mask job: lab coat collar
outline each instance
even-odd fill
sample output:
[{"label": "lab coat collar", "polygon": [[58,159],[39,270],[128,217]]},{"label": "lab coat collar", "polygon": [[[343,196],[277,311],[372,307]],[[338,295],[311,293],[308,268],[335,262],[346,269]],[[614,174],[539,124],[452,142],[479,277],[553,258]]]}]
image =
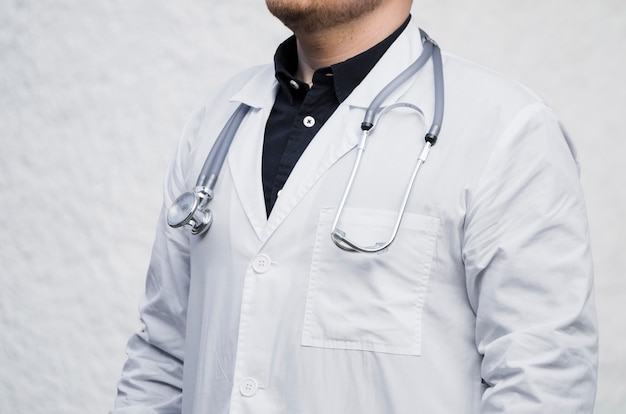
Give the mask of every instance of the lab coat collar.
[{"label": "lab coat collar", "polygon": [[251,69],[257,72],[230,98],[230,102],[236,102],[245,104],[255,109],[266,108],[271,109],[275,99],[278,83],[274,76],[274,71],[272,65],[265,65],[263,66]]}]

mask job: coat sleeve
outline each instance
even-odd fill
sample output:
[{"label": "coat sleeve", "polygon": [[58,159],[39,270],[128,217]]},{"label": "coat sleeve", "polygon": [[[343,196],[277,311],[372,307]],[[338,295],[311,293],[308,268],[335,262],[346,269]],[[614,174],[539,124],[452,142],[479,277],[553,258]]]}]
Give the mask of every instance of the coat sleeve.
[{"label": "coat sleeve", "polygon": [[475,188],[468,191],[467,211],[463,247],[468,295],[476,316],[476,345],[483,358],[481,370],[486,387],[481,404],[481,413],[536,413],[541,412],[592,413],[595,398],[597,361],[597,331],[593,293],[593,273],[586,210],[579,182],[578,165],[574,149],[551,110],[542,103],[533,103],[520,112],[497,141]]},{"label": "coat sleeve", "polygon": [[185,127],[179,147],[166,175],[164,190],[164,201],[156,230],[156,234],[146,280],[145,293],[140,303],[139,310],[144,329],[132,336],[128,342],[126,350],[128,358],[119,381],[115,407],[109,414],[141,414],[174,413],[181,412],[185,331],[190,272],[189,249],[189,232],[170,228],[166,222],[166,212],[177,196],[190,189],[185,176],[185,165],[188,161],[191,141],[198,131],[203,119],[202,109],[192,116]]}]

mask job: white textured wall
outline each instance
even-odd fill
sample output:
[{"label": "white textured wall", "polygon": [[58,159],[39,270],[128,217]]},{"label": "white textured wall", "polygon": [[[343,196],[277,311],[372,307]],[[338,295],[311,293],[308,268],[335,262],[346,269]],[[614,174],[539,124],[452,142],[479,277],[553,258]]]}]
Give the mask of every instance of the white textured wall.
[{"label": "white textured wall", "polygon": [[[69,414],[106,412],[112,403],[128,336],[139,327],[136,308],[142,289],[158,209],[163,170],[187,115],[224,77],[247,66],[270,61],[276,45],[288,32],[265,11],[263,0],[187,0],[176,2],[161,0],[56,1],[0,0],[0,413]],[[468,2],[461,0],[415,1],[414,16],[445,49],[480,62],[525,83],[545,97],[557,109],[578,146],[583,166],[583,180],[589,207],[596,266],[598,308],[602,331],[600,383],[596,414],[626,413],[626,305],[626,217],[625,164],[626,96],[626,3],[622,0],[487,0]]]}]

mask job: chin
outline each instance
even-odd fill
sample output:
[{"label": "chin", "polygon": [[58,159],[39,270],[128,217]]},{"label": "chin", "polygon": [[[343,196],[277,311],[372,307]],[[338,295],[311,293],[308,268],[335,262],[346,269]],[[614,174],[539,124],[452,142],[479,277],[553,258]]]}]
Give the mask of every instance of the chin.
[{"label": "chin", "polygon": [[270,12],[294,32],[309,32],[336,26],[354,21],[378,8],[385,0],[266,0],[266,4]]}]

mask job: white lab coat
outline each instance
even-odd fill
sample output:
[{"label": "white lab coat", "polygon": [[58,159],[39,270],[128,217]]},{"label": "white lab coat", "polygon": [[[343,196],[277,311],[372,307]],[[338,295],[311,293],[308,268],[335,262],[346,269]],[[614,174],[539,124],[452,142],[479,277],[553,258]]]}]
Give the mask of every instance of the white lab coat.
[{"label": "white lab coat", "polygon": [[[293,171],[267,220],[261,182],[261,162],[264,127],[272,106],[277,87],[271,65],[253,69],[234,79],[189,120],[165,183],[164,210],[180,194],[192,188],[215,137],[239,101],[254,108],[239,129],[219,179],[211,205],[216,221],[204,237],[191,236],[186,230],[168,228],[161,216],[147,279],[146,295],[139,307],[146,329],[129,340],[128,356],[113,413],[219,413],[385,414],[422,413],[591,413],[595,394],[597,341],[588,229],[575,152],[551,109],[531,92],[491,71],[444,53],[446,98],[443,131],[418,176],[397,239],[387,251],[379,254],[349,254],[335,247],[330,238],[330,224],[352,167],[363,113],[377,92],[418,56],[422,49],[417,28],[413,22],[314,138]],[[341,227],[365,245],[386,238],[433,113],[433,74],[430,62],[415,78],[395,92],[387,102],[408,101],[423,109],[424,117],[396,109],[376,126]]]}]

